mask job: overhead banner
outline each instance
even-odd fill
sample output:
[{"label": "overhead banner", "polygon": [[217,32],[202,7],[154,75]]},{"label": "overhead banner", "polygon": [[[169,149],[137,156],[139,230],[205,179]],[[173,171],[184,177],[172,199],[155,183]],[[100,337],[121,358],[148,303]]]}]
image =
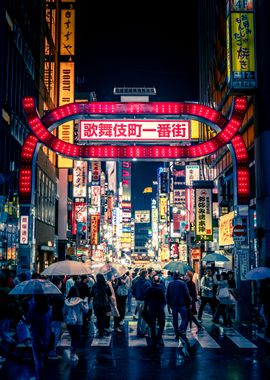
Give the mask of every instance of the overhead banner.
[{"label": "overhead banner", "polygon": [[80,122],[79,141],[104,141],[135,141],[156,142],[190,140],[190,122],[187,120],[141,120],[135,119],[131,120],[119,119],[120,120],[107,121],[103,119],[99,120],[81,120]]},{"label": "overhead banner", "polygon": [[220,216],[219,221],[219,245],[222,246],[234,245],[233,232],[233,224],[232,224],[234,216],[234,211],[231,212],[225,215]]},{"label": "overhead banner", "polygon": [[208,188],[204,189],[196,188],[195,191],[195,207],[196,211],[195,224],[195,229],[196,241],[213,241],[213,237],[212,214],[212,189]]},{"label": "overhead banner", "polygon": [[254,19],[253,2],[249,2],[249,6],[244,4],[248,3],[244,1],[237,1],[235,2],[229,1],[227,12],[227,55],[228,83],[231,89],[255,89],[257,84],[256,82],[255,43],[255,32]]}]

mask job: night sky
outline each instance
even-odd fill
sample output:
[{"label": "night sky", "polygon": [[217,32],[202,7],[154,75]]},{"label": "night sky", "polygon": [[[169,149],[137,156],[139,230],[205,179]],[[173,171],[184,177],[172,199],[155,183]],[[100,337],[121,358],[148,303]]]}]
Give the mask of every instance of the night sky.
[{"label": "night sky", "polygon": [[[197,0],[184,1],[179,3],[165,2],[159,4],[155,1],[151,6],[148,1],[140,2],[131,2],[127,1],[123,4],[117,1],[108,3],[83,0],[77,0],[76,27],[76,90],[89,92],[94,91],[98,101],[116,101],[120,98],[113,95],[113,88],[125,86],[135,87],[154,86],[157,91],[157,96],[153,97],[152,101],[198,101],[198,29]],[[149,208],[149,196],[142,194],[144,187],[150,186],[156,178],[157,167],[163,163],[135,162],[132,181],[133,202],[137,209]]]}]

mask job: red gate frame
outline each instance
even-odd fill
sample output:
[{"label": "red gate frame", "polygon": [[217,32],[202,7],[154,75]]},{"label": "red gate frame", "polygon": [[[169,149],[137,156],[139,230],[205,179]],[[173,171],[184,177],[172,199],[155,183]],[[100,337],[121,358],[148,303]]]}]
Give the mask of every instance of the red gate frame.
[{"label": "red gate frame", "polygon": [[[248,159],[248,154],[244,141],[239,133],[247,108],[247,97],[236,97],[233,102],[232,116],[228,119],[216,110],[201,104],[185,102],[150,102],[144,103],[138,102],[132,103],[110,102],[88,102],[67,104],[49,112],[41,119],[38,113],[34,97],[24,97],[23,102],[23,107],[27,121],[31,131],[25,141],[22,149],[21,158],[19,188],[20,204],[31,204],[32,180],[32,171],[35,164],[35,153],[40,142],[55,152],[72,159],[126,159],[167,159],[202,158],[213,153],[230,142],[234,152],[236,163],[237,193],[237,204],[247,204],[250,194]],[[136,146],[121,146],[99,145],[91,146],[71,144],[59,139],[50,132],[64,122],[74,119],[84,119],[91,115],[120,115],[152,115],[184,116],[196,119],[219,130],[218,134],[210,140],[195,145],[187,146],[154,145]]]}]

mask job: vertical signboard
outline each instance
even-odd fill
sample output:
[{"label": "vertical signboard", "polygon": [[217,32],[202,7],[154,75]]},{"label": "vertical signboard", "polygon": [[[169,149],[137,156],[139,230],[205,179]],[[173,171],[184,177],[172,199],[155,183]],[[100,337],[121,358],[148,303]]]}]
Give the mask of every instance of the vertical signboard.
[{"label": "vertical signboard", "polygon": [[227,29],[226,33],[227,37],[227,55],[228,83],[231,89],[252,89],[256,88],[255,43],[255,35],[254,18],[253,1],[228,1],[227,6]]},{"label": "vertical signboard", "polygon": [[212,213],[212,189],[206,188],[195,188],[195,204],[196,208],[195,227],[195,231],[196,241],[212,241],[213,239]]},{"label": "vertical signboard", "polygon": [[[74,62],[60,62],[60,71],[59,84],[60,88],[59,91],[59,106],[74,102]],[[74,135],[73,125],[73,121],[68,121],[61,125],[58,129],[58,138],[68,143],[73,143]],[[64,157],[58,156],[58,168],[72,168],[73,161]]]},{"label": "vertical signboard", "polygon": [[131,162],[125,161],[123,162],[122,163],[122,185],[123,189],[122,200],[125,201],[130,201],[131,199],[131,166],[132,166]]},{"label": "vertical signboard", "polygon": [[66,56],[66,55],[70,56],[74,56],[75,52],[75,9],[62,9],[61,12],[61,24],[60,45],[60,55]]},{"label": "vertical signboard", "polygon": [[220,216],[219,221],[219,245],[222,246],[234,245],[233,232],[233,227],[234,211],[231,212],[225,215]]},{"label": "vertical signboard", "polygon": [[73,197],[82,197],[86,198],[87,194],[87,162],[85,161],[74,161],[73,176]]},{"label": "vertical signboard", "polygon": [[20,244],[25,245],[27,245],[29,242],[28,234],[29,230],[29,216],[27,215],[21,215],[20,220]]},{"label": "vertical signboard", "polygon": [[186,186],[190,187],[191,186],[193,185],[193,181],[195,180],[199,180],[200,178],[200,166],[198,165],[186,165],[185,170],[186,179],[185,177],[186,182]]},{"label": "vertical signboard", "polygon": [[[62,9],[60,13],[61,17],[60,24],[60,54],[59,77],[59,106],[74,102],[74,76],[75,66],[74,62],[75,48],[75,2],[73,0],[69,1],[62,1],[61,4]],[[74,125],[73,121],[67,121],[58,128],[58,138],[68,143],[73,143],[74,139]],[[58,155],[58,168],[72,168],[73,164],[72,160]]]},{"label": "vertical signboard", "polygon": [[99,243],[99,231],[100,219],[100,215],[96,214],[92,214],[91,216],[90,223],[91,228],[90,237],[90,244],[93,245],[98,245]]}]

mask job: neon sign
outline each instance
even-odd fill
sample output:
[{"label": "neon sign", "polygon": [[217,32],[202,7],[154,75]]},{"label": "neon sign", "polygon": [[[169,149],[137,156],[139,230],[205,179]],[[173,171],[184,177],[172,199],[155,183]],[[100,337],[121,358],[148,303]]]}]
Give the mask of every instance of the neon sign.
[{"label": "neon sign", "polygon": [[[231,143],[235,153],[237,165],[238,203],[246,203],[249,196],[249,183],[248,154],[243,140],[238,131],[242,124],[247,107],[247,98],[234,98],[233,109],[230,119],[226,118],[216,110],[201,104],[176,102],[123,103],[115,102],[88,102],[67,104],[49,112],[41,119],[36,109],[34,98],[26,96],[23,100],[23,107],[31,132],[26,139],[22,150],[21,159],[20,182],[20,200],[28,204],[31,195],[32,161],[38,142],[42,143],[54,151],[69,158],[78,159],[120,159],[127,160],[131,159],[172,160],[184,158],[201,158],[213,153],[225,145]],[[112,116],[117,115],[146,115],[150,116],[165,115],[178,117],[182,116],[196,119],[202,122],[219,127],[220,131],[216,136],[209,140],[195,145],[184,146],[156,145],[143,145],[139,146],[129,145],[78,145],[69,143],[59,139],[50,132],[67,120],[80,119],[94,115]]]}]

